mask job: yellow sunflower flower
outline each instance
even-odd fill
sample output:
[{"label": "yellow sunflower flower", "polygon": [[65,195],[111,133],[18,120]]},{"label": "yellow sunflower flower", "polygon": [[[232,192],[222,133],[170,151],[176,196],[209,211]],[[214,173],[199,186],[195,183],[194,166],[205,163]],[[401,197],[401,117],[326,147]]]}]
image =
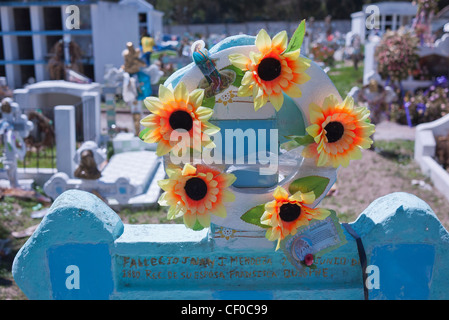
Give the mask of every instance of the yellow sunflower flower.
[{"label": "yellow sunflower flower", "polygon": [[370,123],[369,117],[370,113],[368,109],[364,107],[354,108],[354,102],[352,98],[348,97],[340,104],[335,96],[331,95],[325,99],[321,107],[313,103],[309,107],[310,122],[313,123],[305,129],[314,139],[313,143],[306,146],[303,151],[302,155],[306,158],[315,158],[317,166],[332,166],[336,168],[341,165],[346,168],[349,164],[350,160],[361,159],[362,156],[361,149],[369,149],[373,142],[370,136],[375,132],[375,126]]},{"label": "yellow sunflower flower", "polygon": [[266,238],[271,241],[278,240],[276,250],[278,250],[280,246],[280,242],[288,235],[295,235],[299,227],[308,225],[310,220],[315,219],[322,220],[328,217],[331,211],[320,208],[311,208],[307,205],[312,205],[315,200],[315,195],[313,191],[306,193],[297,192],[290,197],[286,190],[279,186],[275,190],[273,196],[276,199],[265,204],[265,210],[260,220],[262,224],[270,226],[266,233]]},{"label": "yellow sunflower flower", "polygon": [[189,146],[197,149],[196,144],[192,142],[194,136],[199,138],[202,147],[211,143],[210,136],[218,132],[219,128],[213,125],[208,122],[213,113],[212,109],[201,106],[204,95],[204,89],[195,89],[189,94],[184,83],[180,82],[174,89],[161,85],[159,88],[159,97],[149,97],[144,100],[145,107],[152,113],[141,120],[141,124],[150,129],[141,136],[142,140],[147,143],[158,143],[156,153],[159,156],[165,155],[172,150],[174,146],[181,142],[175,141],[171,141],[170,137],[173,131],[184,132],[188,132],[190,137]]},{"label": "yellow sunflower flower", "polygon": [[272,39],[263,28],[256,37],[255,44],[259,52],[250,52],[249,57],[242,54],[233,54],[229,55],[230,62],[236,67],[241,69],[245,73],[238,91],[238,96],[253,96],[255,109],[257,110],[270,101],[278,112],[282,106],[284,99],[283,93],[293,98],[297,98],[301,97],[302,93],[298,86],[311,79],[305,72],[310,66],[310,62],[307,58],[300,57],[300,49],[292,51],[286,52],[288,39],[286,31],[282,31],[277,34]]},{"label": "yellow sunflower flower", "polygon": [[197,220],[202,227],[210,227],[211,213],[222,218],[226,218],[226,209],[223,202],[231,202],[235,200],[235,195],[227,189],[237,179],[234,175],[221,172],[204,165],[198,165],[195,167],[189,164],[185,164],[183,169],[179,168],[169,169],[166,170],[169,178],[158,182],[161,189],[165,191],[161,196],[158,202],[161,206],[169,206],[167,217],[169,220],[182,216],[185,224],[188,228],[193,228]]}]

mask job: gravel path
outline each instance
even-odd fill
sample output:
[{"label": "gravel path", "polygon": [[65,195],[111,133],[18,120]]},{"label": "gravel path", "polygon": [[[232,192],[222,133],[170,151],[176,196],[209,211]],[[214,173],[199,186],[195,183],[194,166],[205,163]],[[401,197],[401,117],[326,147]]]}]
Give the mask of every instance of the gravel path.
[{"label": "gravel path", "polygon": [[406,125],[401,125],[394,122],[384,121],[376,125],[376,131],[374,135],[374,140],[415,140],[415,127],[410,127]]}]

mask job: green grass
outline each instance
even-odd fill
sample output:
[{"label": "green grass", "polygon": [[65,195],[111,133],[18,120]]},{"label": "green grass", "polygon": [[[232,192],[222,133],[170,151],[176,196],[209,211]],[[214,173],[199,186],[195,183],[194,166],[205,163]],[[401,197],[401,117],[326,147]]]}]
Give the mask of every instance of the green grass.
[{"label": "green grass", "polygon": [[[56,147],[50,149],[46,149],[43,151],[41,151],[38,159],[38,154],[35,152],[27,152],[26,156],[25,161],[17,160],[17,168],[56,168]],[[0,162],[0,169],[4,169],[3,163]],[[0,151],[3,150],[3,146],[0,144]]]},{"label": "green grass", "polygon": [[161,208],[156,208],[135,210],[128,208],[122,210],[118,213],[124,223],[135,224],[159,224],[178,223],[182,224],[184,219],[180,218],[173,220],[169,220],[166,218],[167,212],[165,208]]},{"label": "green grass", "polygon": [[56,168],[56,147],[55,147],[51,149],[46,149],[45,151],[41,151],[38,159],[38,154],[34,152],[29,152],[25,161],[18,161],[18,167],[21,168],[25,167],[30,168],[36,168],[34,167],[43,168]]},{"label": "green grass", "polygon": [[413,158],[414,154],[414,141],[408,140],[392,140],[388,141],[384,140],[380,141],[375,141],[374,145],[378,153],[385,158],[392,160],[400,164],[407,164],[411,162]]},{"label": "green grass", "polygon": [[348,94],[352,87],[356,86],[361,87],[363,83],[363,64],[359,64],[358,70],[355,70],[353,66],[346,66],[342,63],[339,63],[328,72],[328,75],[336,87],[342,97],[345,98],[347,94]]},{"label": "green grass", "polygon": [[176,51],[172,50],[162,50],[164,51],[160,51],[152,53],[151,57],[151,61],[153,62],[158,59],[159,59],[161,55],[165,54],[167,56],[177,57],[178,55],[178,53]]}]

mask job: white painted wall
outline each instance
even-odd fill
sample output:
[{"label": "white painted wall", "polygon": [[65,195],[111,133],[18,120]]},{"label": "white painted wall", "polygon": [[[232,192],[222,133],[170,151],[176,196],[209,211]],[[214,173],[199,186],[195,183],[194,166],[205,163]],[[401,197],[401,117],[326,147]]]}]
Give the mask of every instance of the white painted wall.
[{"label": "white painted wall", "polygon": [[111,64],[119,68],[124,62],[121,54],[126,47],[126,43],[129,41],[133,42],[137,46],[139,42],[138,27],[138,18],[137,8],[133,6],[118,5],[114,3],[100,2],[91,6],[91,12],[93,39],[94,67],[95,82],[103,82],[103,78],[106,64]]},{"label": "white painted wall", "polygon": [[351,14],[351,31],[352,35],[358,34],[360,36],[361,42],[361,43],[365,43],[365,29],[366,31],[365,22],[365,15],[363,11],[362,11]]},{"label": "white painted wall", "polygon": [[[32,39],[33,43],[34,57],[35,60],[45,60],[45,56],[48,51],[46,41],[46,37],[42,35],[33,35]],[[44,30],[44,25],[43,6],[30,6],[31,29],[37,31]],[[35,64],[35,81],[43,81],[49,78],[48,72],[46,64]]]},{"label": "white painted wall", "polygon": [[149,13],[150,15],[148,21],[148,29],[151,35],[155,38],[159,37],[163,35],[163,17],[164,13],[159,11],[154,10]]},{"label": "white painted wall", "polygon": [[[10,35],[3,35],[4,56],[5,60],[16,60],[18,57],[18,48],[17,43],[16,36]],[[2,31],[14,31],[14,17],[12,7],[0,7],[0,20],[2,28]],[[20,69],[18,65],[8,64],[5,67],[7,81],[10,88],[14,88],[21,85]]]}]

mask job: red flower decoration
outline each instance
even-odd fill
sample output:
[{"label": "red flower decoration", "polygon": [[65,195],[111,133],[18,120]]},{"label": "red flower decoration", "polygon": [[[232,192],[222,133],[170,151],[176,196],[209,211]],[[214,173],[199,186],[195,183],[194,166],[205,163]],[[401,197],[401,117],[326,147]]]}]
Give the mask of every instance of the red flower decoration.
[{"label": "red flower decoration", "polygon": [[314,257],[313,254],[310,253],[306,255],[304,259],[304,263],[306,266],[310,266],[313,265],[314,261]]}]

